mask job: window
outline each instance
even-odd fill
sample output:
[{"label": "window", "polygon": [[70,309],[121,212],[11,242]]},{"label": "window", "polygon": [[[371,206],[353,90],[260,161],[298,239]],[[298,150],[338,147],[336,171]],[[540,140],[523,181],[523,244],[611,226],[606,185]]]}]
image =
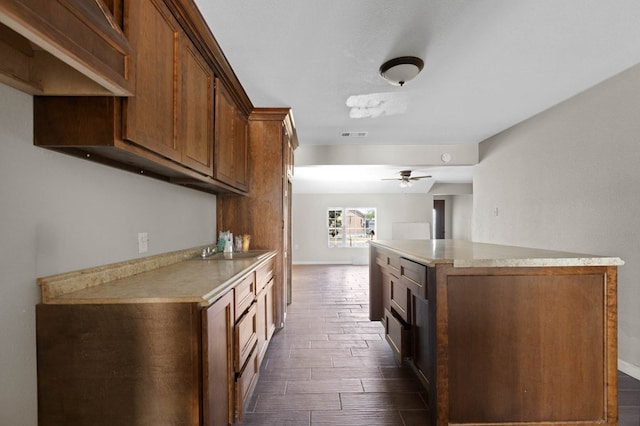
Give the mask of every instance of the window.
[{"label": "window", "polygon": [[367,247],[367,241],[375,237],[376,208],[330,208],[327,213],[328,223],[328,247]]},{"label": "window", "polygon": [[328,243],[329,247],[335,247],[342,246],[343,236],[343,224],[342,220],[343,214],[343,209],[328,209]]}]

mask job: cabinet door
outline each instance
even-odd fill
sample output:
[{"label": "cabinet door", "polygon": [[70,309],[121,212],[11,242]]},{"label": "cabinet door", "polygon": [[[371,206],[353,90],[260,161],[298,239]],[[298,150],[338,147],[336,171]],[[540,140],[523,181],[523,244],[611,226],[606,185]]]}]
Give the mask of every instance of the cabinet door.
[{"label": "cabinet door", "polygon": [[[411,321],[411,336],[410,340],[412,361],[420,379],[427,388],[428,400],[429,407],[436,407],[436,348],[436,331],[435,302],[435,268],[427,268],[428,281],[432,285],[428,288],[429,292],[426,299],[416,293],[411,293],[411,305],[410,309]],[[432,424],[436,424],[435,420],[436,416],[436,410],[430,410]]]},{"label": "cabinet door", "polygon": [[233,172],[235,182],[234,186],[239,189],[248,192],[248,120],[237,108],[233,124],[235,137],[233,142],[234,168]]},{"label": "cabinet door", "polygon": [[256,307],[257,340],[256,350],[258,358],[258,364],[262,363],[261,362],[267,347],[267,337],[266,314],[267,292],[266,287],[263,290],[259,292],[257,296]]},{"label": "cabinet door", "polygon": [[180,95],[178,99],[178,117],[179,125],[178,142],[181,146],[182,156],[182,164],[208,176],[212,176],[213,168],[213,72],[187,36],[182,34],[181,50]]},{"label": "cabinet door", "polygon": [[248,189],[248,120],[237,107],[228,90],[221,81],[217,79],[216,86],[215,121],[214,162],[214,179],[245,191]]},{"label": "cabinet door", "polygon": [[[36,304],[37,371],[38,379],[38,417],[40,425],[90,425],[94,426],[121,425],[164,425],[169,418],[175,425],[197,425],[200,418],[201,379],[200,308],[190,303],[133,303],[129,304]],[[224,333],[212,330],[208,339],[212,345],[224,340]],[[208,364],[218,369],[227,358],[224,352],[220,359],[210,359]],[[226,392],[216,393],[208,399],[220,407],[218,395],[225,396]],[[209,383],[217,383],[222,380],[221,376],[210,379]],[[226,416],[223,422],[209,424],[227,424]]]},{"label": "cabinet door", "polygon": [[266,338],[268,343],[271,339],[275,331],[276,327],[276,320],[274,300],[275,300],[275,290],[274,285],[275,279],[272,279],[269,283],[266,288],[265,303],[265,308],[266,328],[267,334]]},{"label": "cabinet door", "polygon": [[215,116],[214,166],[214,179],[230,185],[235,185],[234,168],[235,159],[233,150],[234,128],[233,124],[236,114],[235,109],[235,105],[231,96],[221,81],[217,78],[216,83]]},{"label": "cabinet door", "polygon": [[124,99],[123,138],[145,147],[168,158],[179,161],[180,155],[176,138],[176,116],[175,112],[177,83],[176,75],[180,26],[166,6],[161,0],[146,0],[144,1],[127,1],[129,18],[125,20],[125,32],[134,50],[134,59],[131,71],[136,89],[135,96]]},{"label": "cabinet door", "polygon": [[206,425],[221,425],[234,424],[234,403],[233,399],[234,389],[233,350],[233,329],[234,307],[233,291],[229,291],[207,309],[203,311],[203,417]]}]

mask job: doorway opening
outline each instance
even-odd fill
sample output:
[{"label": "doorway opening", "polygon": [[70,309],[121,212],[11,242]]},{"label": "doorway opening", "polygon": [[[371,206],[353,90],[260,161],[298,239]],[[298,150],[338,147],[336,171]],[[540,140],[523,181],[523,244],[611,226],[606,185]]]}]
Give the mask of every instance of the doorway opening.
[{"label": "doorway opening", "polygon": [[432,234],[434,239],[445,239],[445,200],[433,200],[433,230]]}]

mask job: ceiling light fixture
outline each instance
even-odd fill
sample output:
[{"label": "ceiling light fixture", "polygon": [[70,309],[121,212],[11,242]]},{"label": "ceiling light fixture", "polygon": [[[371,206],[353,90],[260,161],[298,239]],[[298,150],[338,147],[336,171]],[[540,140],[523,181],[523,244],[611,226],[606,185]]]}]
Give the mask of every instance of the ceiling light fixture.
[{"label": "ceiling light fixture", "polygon": [[432,175],[416,176],[411,176],[412,170],[403,170],[399,172],[400,176],[399,178],[386,178],[381,180],[396,180],[400,181],[400,188],[406,188],[411,187],[413,181],[417,181],[421,179],[428,178],[432,178]]},{"label": "ceiling light fixture", "polygon": [[424,67],[424,63],[422,59],[411,56],[405,56],[396,58],[390,60],[381,65],[379,71],[381,76],[391,84],[398,86],[403,86],[408,81],[416,77]]}]

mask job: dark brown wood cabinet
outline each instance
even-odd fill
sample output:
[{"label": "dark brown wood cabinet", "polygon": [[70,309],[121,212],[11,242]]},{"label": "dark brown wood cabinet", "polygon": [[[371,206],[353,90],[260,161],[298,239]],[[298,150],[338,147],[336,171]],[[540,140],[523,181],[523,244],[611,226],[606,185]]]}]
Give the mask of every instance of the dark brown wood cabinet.
[{"label": "dark brown wood cabinet", "polygon": [[291,206],[290,191],[290,182],[286,170],[286,162],[288,146],[297,147],[297,138],[290,109],[286,108],[259,108],[254,110],[249,119],[249,193],[244,197],[223,194],[217,198],[217,229],[230,229],[236,234],[251,234],[251,248],[277,250],[279,254],[275,257],[273,272],[274,276],[273,291],[275,323],[280,328],[284,323],[284,315],[286,311],[287,291],[290,281],[291,260],[289,251],[291,230],[290,211]]},{"label": "dark brown wood cabinet", "polygon": [[185,40],[182,36],[179,23],[162,0],[127,1],[128,18],[125,22],[124,30],[134,50],[134,59],[131,74],[136,86],[135,96],[123,99],[123,110],[122,135],[124,139],[146,148],[169,159],[180,161],[181,157],[180,143],[177,138],[178,114],[177,106],[178,90],[178,73],[182,68],[180,61],[183,57],[181,53]]},{"label": "dark brown wood cabinet", "polygon": [[273,293],[274,287],[273,262],[269,262],[256,271],[257,293],[257,344],[256,350],[258,355],[258,363],[261,363],[271,338],[275,330],[274,302]]},{"label": "dark brown wood cabinet", "polygon": [[[398,360],[411,367],[426,389],[432,425],[463,424],[617,424],[616,358],[616,266],[593,266],[589,260],[564,260],[561,253],[550,256],[548,251],[524,250],[525,256],[537,256],[529,263],[527,257],[504,260],[505,254],[517,251],[512,247],[498,246],[496,266],[485,266],[488,262],[481,252],[487,249],[482,244],[442,240],[426,240],[421,243],[406,241],[375,242],[370,249],[370,320],[382,320],[387,339]],[[427,253],[447,253],[451,258],[442,259],[408,251],[408,246],[419,247]],[[402,298],[395,294],[398,271],[401,285],[399,295],[408,290],[409,304],[405,311]],[[473,255],[478,256],[480,266],[473,265]],[[395,245],[403,248],[396,252],[388,248]],[[457,267],[456,249],[462,258]]]},{"label": "dark brown wood cabinet", "polygon": [[248,122],[247,118],[236,105],[229,91],[221,80],[216,80],[216,89],[215,117],[214,168],[214,178],[219,181],[243,191],[248,191]]},{"label": "dark brown wood cabinet", "polygon": [[413,300],[412,293],[407,286],[401,279],[401,257],[394,253],[380,249],[371,250],[372,262],[375,266],[375,272],[370,279],[377,282],[376,286],[382,290],[378,292],[370,292],[370,297],[375,298],[370,305],[377,307],[377,313],[371,313],[371,319],[380,318],[385,329],[385,338],[391,347],[397,360],[401,363],[411,355],[411,324],[413,309]]},{"label": "dark brown wood cabinet", "polygon": [[213,147],[213,71],[197,48],[187,36],[163,0],[129,1],[125,31],[134,49],[135,58],[131,73],[136,85],[136,96],[123,98],[123,138],[207,176],[212,176]]},{"label": "dark brown wood cabinet", "polygon": [[[162,268],[127,276],[112,286],[108,283],[81,290],[69,281],[69,274],[44,278],[43,295],[70,283],[72,298],[46,298],[46,302],[36,306],[39,425],[65,425],[168,424],[218,426],[232,424],[241,420],[248,401],[257,381],[261,362],[275,328],[273,320],[273,252],[265,260],[257,260],[253,267],[239,266],[239,273],[223,284],[212,283],[213,290],[209,290],[208,274],[198,279],[191,271],[201,260],[186,260],[184,265],[170,265],[172,277],[185,273],[196,281],[203,279],[204,286],[196,284],[197,293],[183,292],[176,298],[157,293],[154,277],[163,276]],[[78,273],[81,281],[87,274],[111,274],[113,269],[103,267]],[[208,271],[217,271],[216,260],[207,265],[201,264]],[[95,290],[103,293],[98,299],[86,298]],[[212,302],[206,296],[216,294]],[[256,282],[261,288],[257,294]]]},{"label": "dark brown wood cabinet", "polygon": [[179,75],[181,91],[179,93],[177,109],[181,118],[178,123],[178,140],[183,142],[181,157],[182,164],[207,176],[213,176],[213,152],[214,118],[213,106],[214,94],[214,75],[212,70],[193,44],[186,36],[182,35],[184,39],[182,53],[183,58],[180,62],[182,71]]},{"label": "dark brown wood cabinet", "polygon": [[232,289],[205,310],[203,310],[203,356],[203,425],[219,425],[232,424],[235,418],[234,393],[233,344],[234,312],[234,292]]},{"label": "dark brown wood cabinet", "polygon": [[37,305],[38,377],[39,425],[63,425],[168,424],[199,425],[232,425],[235,417],[233,351],[233,289],[206,309],[192,303],[69,305]]},{"label": "dark brown wood cabinet", "polygon": [[[202,344],[201,309],[194,303],[161,303],[135,304],[97,304],[59,305],[41,304],[36,306],[36,324],[38,375],[38,423],[46,426],[164,424],[170,419],[172,424],[200,425],[201,350]],[[217,362],[225,359],[224,348],[206,348],[209,357]],[[218,386],[211,381],[221,379],[210,371],[208,392],[216,393]],[[209,342],[217,344],[214,340],[205,339],[205,345]],[[220,369],[220,365],[212,364],[213,369]]]},{"label": "dark brown wood cabinet", "polygon": [[111,3],[114,23],[119,23],[132,49],[128,70],[129,78],[136,87],[135,96],[120,98],[106,96],[68,97],[37,96],[34,100],[34,141],[37,145],[208,192],[246,194],[249,188],[248,115],[253,107],[230,68],[192,0],[120,0]]},{"label": "dark brown wood cabinet", "polygon": [[3,0],[0,4],[0,81],[34,95],[114,95],[127,96],[134,93],[134,86],[129,77],[130,56],[132,49],[120,27],[111,24],[115,21],[112,9],[108,7],[113,1],[51,0]]}]

